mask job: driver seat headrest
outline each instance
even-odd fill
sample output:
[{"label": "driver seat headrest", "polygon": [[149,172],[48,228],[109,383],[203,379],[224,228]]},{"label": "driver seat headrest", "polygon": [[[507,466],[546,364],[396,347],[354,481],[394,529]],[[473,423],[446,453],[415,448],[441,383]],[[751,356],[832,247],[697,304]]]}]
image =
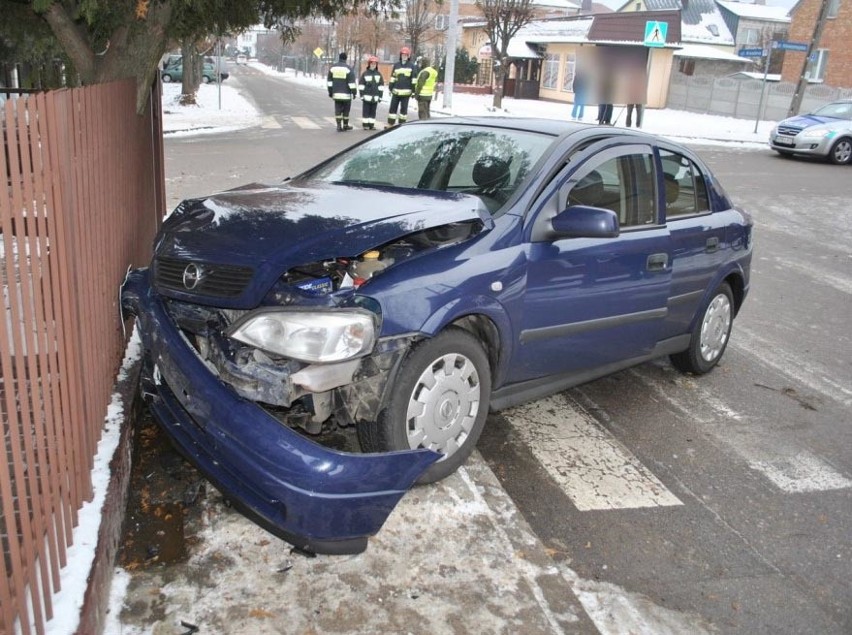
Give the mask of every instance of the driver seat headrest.
[{"label": "driver seat headrest", "polygon": [[477,160],[473,167],[472,177],[475,184],[484,191],[492,191],[502,189],[508,184],[510,176],[510,162],[495,156],[485,155]]},{"label": "driver seat headrest", "polygon": [[583,177],[571,190],[569,196],[569,203],[575,205],[581,205],[593,207],[599,207],[603,198],[604,189],[603,180],[599,172],[593,170]]}]

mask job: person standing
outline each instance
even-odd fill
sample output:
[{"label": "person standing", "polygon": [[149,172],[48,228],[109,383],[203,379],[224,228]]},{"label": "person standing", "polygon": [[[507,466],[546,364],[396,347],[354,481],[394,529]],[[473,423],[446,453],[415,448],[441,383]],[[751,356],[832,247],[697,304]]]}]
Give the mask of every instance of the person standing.
[{"label": "person standing", "polygon": [[328,96],[334,100],[335,108],[335,116],[338,132],[351,130],[352,128],[349,124],[349,119],[352,100],[357,96],[357,86],[354,71],[346,64],[347,57],[345,52],[340,52],[338,62],[329,69],[327,79]]},{"label": "person standing", "polygon": [[627,105],[627,113],[626,126],[631,128],[632,120],[632,116],[635,110],[636,117],[635,118],[637,128],[641,128],[643,111],[644,107],[642,103],[632,103]]},{"label": "person standing", "polygon": [[572,120],[582,121],[584,114],[584,108],[586,100],[586,91],[587,89],[585,75],[580,71],[576,69],[574,76],[572,87],[574,95],[573,99],[574,103],[571,114]]},{"label": "person standing", "polygon": [[391,97],[389,109],[387,128],[407,122],[408,103],[413,91],[413,83],[415,75],[415,68],[410,60],[411,52],[408,47],[403,47],[400,52],[399,60],[393,67],[388,85],[391,93]]},{"label": "person standing", "polygon": [[414,91],[418,106],[418,119],[430,119],[431,115],[430,110],[431,104],[437,83],[438,71],[430,65],[428,58],[421,58],[421,69],[417,76],[417,80]]},{"label": "person standing", "polygon": [[378,69],[378,57],[371,55],[368,59],[367,68],[360,77],[359,86],[360,95],[363,102],[362,109],[362,127],[365,129],[375,130],[377,108],[382,99],[384,92],[384,80]]},{"label": "person standing", "polygon": [[615,89],[613,77],[607,73],[602,79],[600,89],[600,100],[598,106],[598,124],[603,125],[612,125],[612,120],[614,96]]}]

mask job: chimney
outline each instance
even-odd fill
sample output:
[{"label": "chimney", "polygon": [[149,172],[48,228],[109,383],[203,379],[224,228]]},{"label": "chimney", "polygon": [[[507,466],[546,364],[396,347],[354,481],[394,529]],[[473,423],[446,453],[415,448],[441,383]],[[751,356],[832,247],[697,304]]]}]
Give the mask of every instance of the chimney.
[{"label": "chimney", "polygon": [[582,0],[581,5],[581,9],[580,14],[592,14],[592,0]]}]

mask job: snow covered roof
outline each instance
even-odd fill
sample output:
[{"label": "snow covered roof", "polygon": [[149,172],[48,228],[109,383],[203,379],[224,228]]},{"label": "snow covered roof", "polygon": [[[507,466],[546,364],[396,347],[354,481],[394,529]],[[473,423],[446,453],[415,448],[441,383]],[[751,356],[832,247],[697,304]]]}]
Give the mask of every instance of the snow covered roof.
[{"label": "snow covered roof", "polygon": [[708,45],[694,44],[684,43],[681,49],[674,52],[674,56],[678,57],[719,60],[740,62],[748,64],[755,64],[752,59],[741,57],[733,53],[729,53]]},{"label": "snow covered roof", "polygon": [[734,39],[724,21],[721,11],[714,0],[644,0],[647,11],[680,10],[682,18],[681,41],[734,46]]},{"label": "snow covered roof", "polygon": [[784,7],[759,5],[733,1],[718,0],[718,5],[729,11],[738,17],[750,19],[768,21],[788,23],[791,21],[788,12],[790,10]]},{"label": "snow covered roof", "polygon": [[545,7],[562,9],[567,10],[579,10],[581,5],[571,0],[531,0],[531,4],[537,7]]}]

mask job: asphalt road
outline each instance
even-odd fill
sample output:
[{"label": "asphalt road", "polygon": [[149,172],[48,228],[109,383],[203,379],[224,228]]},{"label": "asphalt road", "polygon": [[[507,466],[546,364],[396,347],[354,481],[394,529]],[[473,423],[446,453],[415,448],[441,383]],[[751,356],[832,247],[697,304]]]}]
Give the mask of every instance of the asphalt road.
[{"label": "asphalt road", "polygon": [[[780,158],[770,151],[711,146],[698,148],[736,203],[753,214],[756,224],[752,287],[722,364],[707,377],[681,376],[664,360],[644,365],[531,404],[491,416],[478,449],[556,564],[565,564],[583,578],[613,585],[666,609],[695,616],[695,629],[730,633],[852,633],[852,375],[852,336],[847,326],[852,310],[852,168]],[[332,104],[321,91],[271,78],[245,67],[233,73],[264,114],[264,127],[209,137],[167,140],[168,203],[253,181],[272,182],[294,174],[371,133],[359,129],[339,134],[326,118],[333,115]]]}]

